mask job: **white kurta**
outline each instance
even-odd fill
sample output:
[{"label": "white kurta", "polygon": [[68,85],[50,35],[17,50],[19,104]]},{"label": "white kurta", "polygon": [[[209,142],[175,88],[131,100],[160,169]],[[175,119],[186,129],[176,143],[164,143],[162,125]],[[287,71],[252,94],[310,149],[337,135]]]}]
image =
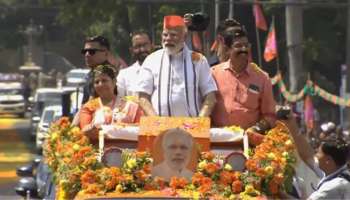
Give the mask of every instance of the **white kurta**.
[{"label": "white kurta", "polygon": [[137,60],[135,63],[128,67],[121,70],[120,71],[117,77],[117,83],[118,97],[123,98],[121,97],[128,96],[136,96],[135,87],[138,82],[138,75],[140,71],[141,66]]},{"label": "white kurta", "polygon": [[184,49],[177,54],[170,56],[162,49],[159,50],[149,55],[145,60],[139,74],[139,81],[136,88],[136,92],[143,92],[151,95],[151,102],[157,114],[161,116],[198,116],[200,109],[202,105],[203,97],[210,92],[218,90],[215,83],[210,73],[209,66],[205,57],[201,55],[197,60],[192,59],[192,52],[185,45]]}]

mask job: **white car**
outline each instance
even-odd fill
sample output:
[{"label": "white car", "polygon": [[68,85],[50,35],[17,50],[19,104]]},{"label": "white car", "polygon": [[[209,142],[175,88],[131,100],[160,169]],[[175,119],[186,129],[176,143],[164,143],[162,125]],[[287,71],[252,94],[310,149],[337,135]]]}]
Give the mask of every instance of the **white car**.
[{"label": "white car", "polygon": [[23,91],[22,84],[19,82],[0,82],[0,114],[15,114],[21,116],[19,117],[24,117],[26,110],[25,105],[25,101],[23,95]]},{"label": "white car", "polygon": [[80,69],[73,69],[69,71],[66,75],[66,85],[70,87],[80,87],[84,82],[85,84],[86,80],[88,74],[90,70],[88,69],[82,69],[78,68]]},{"label": "white car", "polygon": [[31,117],[31,134],[33,137],[35,136],[38,124],[42,115],[43,109],[48,106],[57,105],[62,106],[62,94],[65,92],[72,92],[76,91],[76,88],[72,87],[64,87],[62,88],[39,88],[37,89],[32,102],[33,105]]},{"label": "white car", "polygon": [[51,123],[59,119],[62,115],[62,106],[60,105],[56,105],[54,106],[48,106],[44,108],[41,118],[37,127],[36,140],[36,147],[38,151],[41,151],[42,150],[42,146],[44,142],[46,136],[50,127]]}]

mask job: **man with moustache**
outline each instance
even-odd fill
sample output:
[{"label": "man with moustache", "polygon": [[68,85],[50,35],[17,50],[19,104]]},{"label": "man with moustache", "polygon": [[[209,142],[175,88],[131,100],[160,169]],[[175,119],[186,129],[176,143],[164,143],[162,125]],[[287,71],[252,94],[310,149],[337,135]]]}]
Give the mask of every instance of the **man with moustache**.
[{"label": "man with moustache", "polygon": [[206,59],[202,54],[191,51],[185,44],[185,39],[187,31],[183,18],[179,16],[165,16],[164,19],[162,37],[162,44],[163,48],[149,55],[145,60],[142,66],[139,78],[140,80],[137,87],[140,99],[140,104],[147,115],[172,116],[204,117],[209,116],[215,104],[215,97],[216,85],[210,73],[209,66]]},{"label": "man with moustache", "polygon": [[131,40],[132,44],[132,48],[131,46],[130,51],[131,52],[133,57],[136,61],[136,62],[127,68],[121,70],[118,75],[117,79],[118,93],[118,97],[130,96],[135,95],[135,85],[136,85],[138,81],[137,77],[140,71],[141,67],[142,64],[145,59],[151,52],[153,47],[149,36],[145,31],[137,31],[133,33],[132,34]]},{"label": "man with moustache", "polygon": [[257,124],[263,124],[265,127],[270,128],[274,126],[275,118],[275,101],[273,97],[272,86],[270,79],[267,73],[262,70],[254,63],[249,63],[249,53],[251,46],[248,40],[244,27],[237,29],[233,29],[229,28],[224,31],[224,39],[226,47],[230,49],[230,59],[227,61],[213,67],[211,72],[216,82],[218,89],[217,96],[217,103],[211,116],[212,122],[214,126],[228,126],[237,125],[244,129],[248,129],[254,131]]}]

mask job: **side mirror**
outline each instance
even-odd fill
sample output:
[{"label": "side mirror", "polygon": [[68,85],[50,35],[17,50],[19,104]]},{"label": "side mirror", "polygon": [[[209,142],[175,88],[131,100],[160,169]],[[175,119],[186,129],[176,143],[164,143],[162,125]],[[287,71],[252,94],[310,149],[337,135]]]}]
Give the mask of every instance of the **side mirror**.
[{"label": "side mirror", "polygon": [[34,178],[32,177],[24,177],[26,178],[21,178],[18,183],[16,187],[15,188],[16,193],[21,196],[26,197],[37,197],[37,186]]},{"label": "side mirror", "polygon": [[42,159],[42,157],[40,156],[38,156],[34,158],[32,162],[33,162],[34,167],[37,167],[41,161]]},{"label": "side mirror", "polygon": [[40,117],[38,116],[34,116],[33,118],[32,116],[32,121],[35,122],[39,122],[40,121]]},{"label": "side mirror", "polygon": [[22,177],[31,177],[35,176],[33,174],[33,164],[29,164],[19,167],[16,168],[16,172],[17,176]]}]

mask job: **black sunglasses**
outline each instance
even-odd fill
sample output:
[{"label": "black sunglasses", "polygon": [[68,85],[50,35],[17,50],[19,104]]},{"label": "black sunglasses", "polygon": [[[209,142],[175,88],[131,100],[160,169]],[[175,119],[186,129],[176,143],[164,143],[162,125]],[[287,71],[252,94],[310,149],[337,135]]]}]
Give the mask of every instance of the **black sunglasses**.
[{"label": "black sunglasses", "polygon": [[87,51],[89,54],[90,55],[94,55],[97,51],[101,51],[102,52],[106,50],[100,49],[82,49],[81,52],[81,54],[85,55]]}]

